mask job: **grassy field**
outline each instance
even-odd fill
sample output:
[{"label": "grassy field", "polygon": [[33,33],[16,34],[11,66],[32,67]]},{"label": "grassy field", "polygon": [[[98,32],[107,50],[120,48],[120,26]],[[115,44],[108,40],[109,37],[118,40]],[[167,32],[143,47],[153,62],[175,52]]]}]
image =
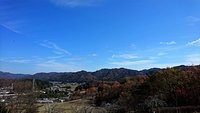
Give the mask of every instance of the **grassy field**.
[{"label": "grassy field", "polygon": [[77,86],[79,86],[79,84],[77,83],[66,83],[65,86],[70,86],[71,87],[70,90],[73,91],[74,91]]},{"label": "grassy field", "polygon": [[81,108],[82,108],[89,105],[87,100],[78,99],[80,100],[68,101],[70,102],[56,103],[40,104],[38,104],[39,108],[38,109],[38,113],[48,113],[48,111],[54,111],[60,113],[73,113]]}]

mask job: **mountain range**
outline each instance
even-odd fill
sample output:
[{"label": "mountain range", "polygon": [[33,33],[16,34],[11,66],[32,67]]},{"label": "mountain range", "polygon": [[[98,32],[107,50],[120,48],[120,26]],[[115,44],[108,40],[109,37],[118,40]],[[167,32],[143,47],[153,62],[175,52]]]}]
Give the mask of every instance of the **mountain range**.
[{"label": "mountain range", "polygon": [[[8,72],[4,72],[0,71],[0,78],[11,78],[15,79],[26,78],[32,78],[41,80],[52,81],[70,82],[86,82],[94,80],[104,80],[111,81],[118,80],[122,79],[126,77],[143,76],[147,75],[156,71],[161,70],[160,68],[154,68],[142,70],[141,71],[128,69],[122,68],[116,68],[112,69],[104,69],[98,70],[94,72],[81,71],[75,72],[59,72],[41,73],[37,73],[32,75],[26,74],[13,74]],[[172,68],[186,69],[193,66],[186,66],[183,65],[174,67]]]}]

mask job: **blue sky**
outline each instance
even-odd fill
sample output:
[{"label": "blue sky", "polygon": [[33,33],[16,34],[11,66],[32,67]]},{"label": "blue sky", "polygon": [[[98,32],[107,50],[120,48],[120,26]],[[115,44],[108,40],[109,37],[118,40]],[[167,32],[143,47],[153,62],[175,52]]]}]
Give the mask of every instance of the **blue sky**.
[{"label": "blue sky", "polygon": [[79,71],[79,70],[94,71],[103,68],[117,68],[121,67],[139,70],[148,68],[159,67],[170,67],[178,65],[193,65],[200,64],[200,0],[0,0],[0,70],[16,73],[23,73],[50,72],[54,71],[58,72]]}]

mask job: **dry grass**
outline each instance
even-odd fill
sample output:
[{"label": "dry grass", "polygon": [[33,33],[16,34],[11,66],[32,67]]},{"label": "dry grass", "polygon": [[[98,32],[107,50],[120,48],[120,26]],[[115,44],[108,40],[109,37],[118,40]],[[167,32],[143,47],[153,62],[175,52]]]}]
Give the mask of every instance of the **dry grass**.
[{"label": "dry grass", "polygon": [[88,101],[86,100],[78,99],[80,100],[68,101],[70,102],[56,103],[42,104],[38,104],[39,108],[38,109],[38,113],[49,113],[46,111],[50,111],[48,110],[54,111],[60,113],[74,113],[79,110],[79,109],[84,107],[88,105]]}]

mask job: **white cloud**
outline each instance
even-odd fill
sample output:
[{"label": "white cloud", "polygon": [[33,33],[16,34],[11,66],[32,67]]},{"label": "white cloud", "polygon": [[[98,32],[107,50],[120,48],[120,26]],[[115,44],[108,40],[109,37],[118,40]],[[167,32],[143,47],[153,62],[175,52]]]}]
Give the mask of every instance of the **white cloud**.
[{"label": "white cloud", "polygon": [[190,25],[194,25],[199,22],[200,22],[200,18],[198,17],[193,16],[189,16],[187,17],[186,18],[186,19],[189,24]]},{"label": "white cloud", "polygon": [[2,58],[1,57],[0,62],[13,63],[17,63],[22,64],[31,63],[32,60],[25,59],[21,58]]},{"label": "white cloud", "polygon": [[167,55],[167,53],[165,52],[160,52],[156,55],[160,56]]},{"label": "white cloud", "polygon": [[59,59],[65,57],[63,56],[51,56],[47,57],[47,59]]},{"label": "white cloud", "polygon": [[94,53],[89,56],[91,56],[96,57],[97,55],[98,54]]},{"label": "white cloud", "polygon": [[173,45],[177,43],[175,41],[171,41],[169,42],[160,42],[160,44],[167,45]]},{"label": "white cloud", "polygon": [[51,2],[58,6],[71,7],[86,6],[91,6],[95,5],[101,1],[103,0],[50,0]]},{"label": "white cloud", "polygon": [[[176,62],[172,63],[151,63],[145,66],[145,69],[156,68],[164,68],[177,66],[182,65],[187,65],[187,64]],[[144,68],[143,67],[143,69],[144,69]]]},{"label": "white cloud", "polygon": [[192,55],[187,55],[186,58],[186,63],[189,64],[197,65],[200,64],[200,54],[190,54]]},{"label": "white cloud", "polygon": [[66,62],[61,62],[63,63],[56,61],[52,60],[48,60],[50,61],[43,62],[36,64],[37,70],[37,71],[44,72],[69,72],[81,70],[78,68],[76,68],[78,67],[71,64],[67,64]]},{"label": "white cloud", "polygon": [[130,47],[130,49],[136,49],[136,45],[135,44],[131,44]]},{"label": "white cloud", "polygon": [[15,63],[30,63],[32,61],[30,60],[21,59],[19,60],[12,60],[8,62]]},{"label": "white cloud", "polygon": [[43,43],[40,43],[40,45],[47,48],[52,49],[55,54],[63,55],[62,54],[70,55],[72,54],[68,51],[60,47],[56,44],[52,42],[45,40],[47,41],[43,41]]},{"label": "white cloud", "polygon": [[[16,71],[21,73],[22,72],[30,73],[45,72],[67,72],[83,70],[80,68],[80,64],[79,63],[83,60],[79,60],[74,58],[67,59],[63,59],[62,56],[53,56],[42,58],[37,56],[33,56],[31,60],[26,59],[21,57],[9,58],[0,58],[0,66],[1,69],[5,68],[6,65],[4,66],[5,63],[12,66],[19,66],[19,68],[23,68],[20,70],[15,70],[15,68],[12,68]],[[23,70],[24,67],[25,69],[26,67],[30,69],[28,70]]]},{"label": "white cloud", "polygon": [[135,61],[131,61],[125,60],[127,61],[121,61],[111,62],[111,64],[123,67],[126,66],[134,66],[141,65],[148,64],[153,62],[153,60],[141,60]]},{"label": "white cloud", "polygon": [[13,32],[19,34],[23,34],[18,30],[17,25],[17,24],[13,22],[7,22],[0,24],[0,25],[9,30]]},{"label": "white cloud", "polygon": [[117,54],[119,55],[114,54],[113,56],[112,54],[112,58],[117,58],[130,59],[138,58],[139,57],[133,54]]},{"label": "white cloud", "polygon": [[182,65],[196,65],[200,64],[200,54],[194,54],[192,55],[188,55],[185,59],[185,61],[183,58],[183,61],[179,61],[175,62],[164,63],[157,61],[156,60],[156,59],[139,60],[137,61],[123,61],[111,62],[110,64],[114,65],[114,67],[121,67],[133,69],[140,70],[154,68],[164,68],[177,66]]},{"label": "white cloud", "polygon": [[[1,0],[0,7],[0,13],[1,11],[0,15],[1,19],[0,17],[0,26],[1,26],[8,30],[18,34],[23,34],[22,32],[22,28],[25,26],[23,26],[25,23],[25,21],[20,19],[21,18],[15,18],[19,16],[18,14],[17,16],[18,12],[17,7],[12,4],[7,3],[7,1],[6,0],[4,1]],[[15,9],[17,10],[12,10]]]},{"label": "white cloud", "polygon": [[200,38],[194,41],[190,42],[189,41],[187,45],[194,46],[200,46]]}]

